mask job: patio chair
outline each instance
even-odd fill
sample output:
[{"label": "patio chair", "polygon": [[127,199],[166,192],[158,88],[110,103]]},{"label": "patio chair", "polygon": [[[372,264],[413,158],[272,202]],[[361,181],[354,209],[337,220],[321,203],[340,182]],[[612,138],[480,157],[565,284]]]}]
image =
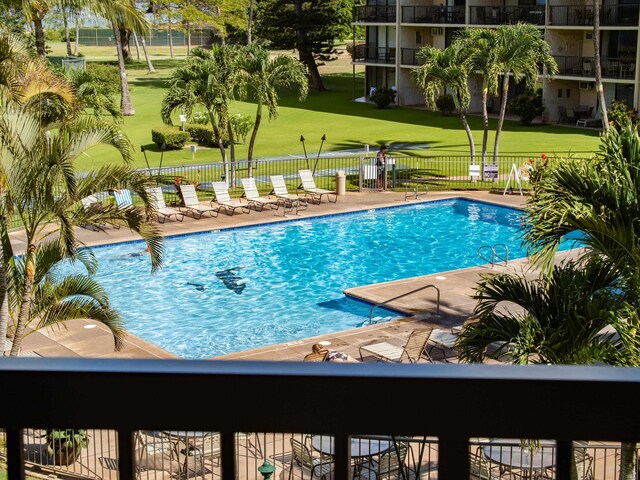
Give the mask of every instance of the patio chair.
[{"label": "patio chair", "polygon": [[500,480],[503,478],[499,471],[501,467],[497,466],[491,467],[491,465],[484,456],[480,448],[479,448],[477,453],[470,452],[469,455],[470,479],[489,480]]},{"label": "patio chair", "polygon": [[151,187],[146,189],[148,195],[155,209],[155,213],[157,218],[161,223],[165,222],[167,218],[174,216],[176,220],[183,221],[185,214],[175,209],[167,207],[165,203],[163,193],[161,187]]},{"label": "patio chair", "polygon": [[226,214],[232,216],[235,212],[235,210],[239,209],[244,213],[249,213],[250,209],[247,205],[235,200],[232,200],[229,194],[228,188],[226,182],[212,182],[212,186],[215,196],[215,200],[211,200],[211,204],[216,203],[219,209],[223,207]]},{"label": "patio chair", "polygon": [[361,469],[355,478],[366,480],[379,480],[395,476],[402,479],[401,471],[405,468],[405,464],[408,448],[405,444],[399,444],[397,448],[393,447],[389,450],[381,455],[378,461],[373,460],[363,464]]},{"label": "patio chair", "polygon": [[290,440],[292,451],[290,470],[288,479],[291,480],[293,473],[294,464],[296,464],[303,469],[309,470],[311,475],[312,480],[316,476],[322,480],[326,480],[328,475],[332,472],[333,467],[329,460],[325,457],[314,457],[312,454],[310,449],[303,443],[292,437]]},{"label": "patio chair", "polygon": [[[99,214],[104,208],[102,204],[96,195],[92,194],[80,200],[83,210],[89,214],[94,213]],[[95,231],[100,231],[105,225],[106,227],[106,222],[100,222],[96,223],[88,223],[80,225],[83,228],[89,229]],[[116,228],[120,228],[117,225]]]},{"label": "patio chair", "polygon": [[186,214],[191,213],[196,219],[195,215],[198,214],[198,219],[202,217],[206,213],[210,213],[213,218],[214,214],[217,217],[219,213],[219,208],[215,208],[211,206],[200,204],[194,184],[180,184],[179,186]]},{"label": "patio chair", "polygon": [[174,457],[175,451],[175,445],[164,435],[158,431],[136,431],[134,435],[135,455],[136,468],[138,472],[149,470],[158,470],[171,472],[179,470],[179,465]]},{"label": "patio chair", "polygon": [[205,465],[205,461],[215,462],[215,466],[219,466],[221,454],[221,436],[219,432],[211,432],[206,435],[200,440],[186,446],[183,452],[185,455],[184,463],[182,469],[182,473],[188,478],[192,472],[196,476],[204,475],[206,471]]},{"label": "patio chair", "polygon": [[308,204],[306,198],[296,194],[289,194],[283,175],[275,175],[270,177],[271,182],[273,186],[273,193],[278,201],[285,207],[292,207],[296,204],[299,208],[302,205],[307,208]]},{"label": "patio chair", "polygon": [[327,358],[328,351],[324,351],[326,352],[318,352],[320,353],[313,352],[311,353],[306,355],[303,360],[305,362],[322,362],[326,361],[326,356]]},{"label": "patio chair", "polygon": [[255,179],[251,177],[247,178],[242,178],[241,181],[245,194],[245,198],[251,208],[252,205],[256,211],[262,211],[265,205],[278,207],[278,200],[260,196],[259,192],[256,185]]},{"label": "patio chair", "polygon": [[128,207],[133,206],[133,200],[132,195],[130,190],[124,189],[119,190],[113,190],[113,194],[115,201],[117,207],[122,209]]},{"label": "patio chair", "polygon": [[[337,203],[337,192],[328,190],[317,188],[314,180],[312,170],[299,170],[299,174],[305,195],[310,197],[312,202],[315,203],[320,204],[323,196],[326,196],[328,201],[333,203]],[[330,200],[333,195],[334,201]]]},{"label": "patio chair", "polygon": [[359,347],[360,357],[363,361],[363,352],[374,355],[383,361],[402,363],[406,361],[410,363],[417,363],[423,354],[431,363],[433,360],[425,349],[434,328],[429,328],[412,331],[404,347],[400,347],[384,342]]}]

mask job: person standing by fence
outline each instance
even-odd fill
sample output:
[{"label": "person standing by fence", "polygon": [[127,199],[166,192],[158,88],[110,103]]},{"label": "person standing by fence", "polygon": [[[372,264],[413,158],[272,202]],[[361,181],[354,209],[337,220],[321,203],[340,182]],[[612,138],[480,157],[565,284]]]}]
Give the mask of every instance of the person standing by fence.
[{"label": "person standing by fence", "polygon": [[378,152],[376,157],[377,175],[376,188],[381,189],[385,188],[384,182],[385,178],[386,160],[386,155],[388,148],[386,144],[382,144]]}]

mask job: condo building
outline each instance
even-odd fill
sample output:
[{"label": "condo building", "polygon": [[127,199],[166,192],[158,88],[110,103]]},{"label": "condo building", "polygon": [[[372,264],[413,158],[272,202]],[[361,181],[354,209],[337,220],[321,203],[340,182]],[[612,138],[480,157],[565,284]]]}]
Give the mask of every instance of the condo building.
[{"label": "condo building", "polygon": [[[368,0],[367,4],[354,7],[354,25],[365,26],[365,43],[354,45],[353,64],[365,66],[365,90],[356,94],[357,100],[366,100],[376,88],[387,87],[397,90],[396,103],[400,106],[424,105],[424,96],[411,79],[411,70],[419,64],[416,55],[420,48],[428,45],[445,49],[453,40],[455,33],[460,29],[472,27],[495,27],[502,24],[528,22],[538,26],[544,34],[558,65],[559,73],[551,80],[541,79],[545,107],[544,122],[574,123],[581,119],[598,118],[595,84],[595,70],[593,54],[593,19],[594,9],[592,1],[564,0]],[[637,0],[603,0],[600,12],[601,29],[600,36],[601,62],[605,99],[608,106],[613,100],[624,100],[627,105],[639,108],[640,84],[639,57],[640,5]],[[472,97],[470,112],[480,112],[481,78],[471,77],[470,82]],[[524,85],[511,83],[509,97],[517,95],[524,89]]]}]

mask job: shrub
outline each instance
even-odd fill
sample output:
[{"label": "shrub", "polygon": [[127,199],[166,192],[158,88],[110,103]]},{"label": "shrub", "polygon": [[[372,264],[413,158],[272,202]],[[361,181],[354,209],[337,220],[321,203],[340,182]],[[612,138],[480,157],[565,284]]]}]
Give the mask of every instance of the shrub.
[{"label": "shrub", "polygon": [[625,101],[620,101],[616,100],[611,103],[607,112],[608,114],[608,119],[611,126],[617,130],[624,125],[629,122],[633,124],[637,123],[638,119],[638,111],[626,105]]},{"label": "shrub", "polygon": [[115,65],[102,64],[102,63],[87,62],[86,67],[86,73],[93,79],[100,83],[102,88],[108,88],[110,93],[115,93],[120,91],[120,79],[118,67]]},{"label": "shrub", "polygon": [[157,144],[160,148],[170,150],[182,149],[189,138],[189,133],[187,132],[180,131],[178,127],[166,126],[163,126],[152,129],[152,141]]},{"label": "shrub", "polygon": [[437,98],[436,103],[437,108],[443,115],[447,116],[452,114],[456,109],[453,97],[451,94],[443,94]]},{"label": "shrub", "polygon": [[370,98],[378,107],[382,109],[387,108],[395,101],[396,92],[390,88],[383,87],[375,90],[373,94]]},{"label": "shrub", "polygon": [[191,119],[191,123],[196,124],[202,125],[206,125],[209,123],[209,119],[207,114],[204,112],[200,112],[198,111],[193,113]]},{"label": "shrub", "polygon": [[[214,132],[212,127],[208,125],[190,123],[185,125],[185,130],[190,136],[191,140],[201,145],[213,147],[217,147],[218,145],[215,138]],[[229,147],[229,140],[227,137],[226,131],[222,131],[221,134],[224,146]]]},{"label": "shrub", "polygon": [[246,138],[249,132],[253,128],[254,124],[251,116],[243,116],[240,114],[236,114],[230,118],[230,120],[236,141],[242,140],[242,143],[246,143]]},{"label": "shrub", "polygon": [[527,92],[517,96],[511,101],[510,108],[510,112],[519,116],[520,116],[520,123],[524,125],[530,125],[535,118],[542,114],[545,109],[542,98],[542,90],[540,89],[534,92]]}]

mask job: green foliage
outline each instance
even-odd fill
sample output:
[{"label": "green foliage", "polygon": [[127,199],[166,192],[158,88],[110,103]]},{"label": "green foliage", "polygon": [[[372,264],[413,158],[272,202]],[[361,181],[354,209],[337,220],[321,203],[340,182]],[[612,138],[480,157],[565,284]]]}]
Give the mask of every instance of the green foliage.
[{"label": "green foliage", "polygon": [[438,97],[436,101],[436,106],[438,110],[445,116],[450,115],[456,110],[455,102],[451,94],[443,94]]},{"label": "green foliage", "polygon": [[638,121],[638,111],[626,105],[625,101],[614,100],[610,105],[607,112],[609,121],[612,127],[618,130],[627,123],[636,124]]},{"label": "green foliage", "polygon": [[209,119],[206,113],[207,112],[202,112],[198,111],[193,113],[191,117],[191,123],[195,124],[204,125],[208,124],[209,123]]},{"label": "green foliage", "polygon": [[378,107],[382,109],[387,108],[395,101],[396,92],[390,88],[383,87],[381,88],[377,88],[370,98]]},{"label": "green foliage", "polygon": [[[218,147],[213,128],[208,125],[196,124],[192,123],[190,124],[185,124],[185,131],[189,133],[190,139],[200,145],[214,147]],[[224,147],[228,147],[230,143],[226,131],[220,131]]]},{"label": "green foliage", "polygon": [[[117,101],[116,96],[119,91],[119,84],[117,79],[118,73],[117,67],[102,65],[95,65],[83,71],[78,69],[73,69],[63,72],[69,83],[73,88],[75,92],[77,103],[77,108],[87,114],[92,114],[96,116],[110,115],[117,120],[121,120],[121,114],[119,102]],[[114,73],[116,77],[115,82],[113,77]]]},{"label": "green foliage", "polygon": [[61,430],[57,429],[47,430],[47,441],[48,439],[47,451],[50,456],[54,456],[54,450],[58,449],[63,450],[72,450],[76,451],[79,449],[88,447],[90,441],[87,430],[81,429],[65,429]]},{"label": "green foliage", "polygon": [[250,115],[237,114],[230,117],[229,121],[231,125],[234,135],[236,142],[240,141],[240,143],[246,143],[246,139],[248,134],[254,126],[254,121]]},{"label": "green foliage", "polygon": [[158,145],[162,149],[173,150],[182,149],[190,137],[189,132],[184,131],[180,131],[178,127],[168,126],[161,126],[156,128],[152,129],[152,141]]},{"label": "green foliage", "polygon": [[119,92],[120,87],[119,78],[119,71],[117,65],[112,65],[104,63],[88,62],[86,66],[86,72],[93,79],[101,83],[103,88],[108,88],[110,93],[114,93]]},{"label": "green foliage", "polygon": [[534,92],[530,91],[517,96],[511,101],[510,112],[520,117],[520,123],[524,125],[530,125],[534,119],[542,114],[545,109],[543,104],[542,89],[539,89]]}]

